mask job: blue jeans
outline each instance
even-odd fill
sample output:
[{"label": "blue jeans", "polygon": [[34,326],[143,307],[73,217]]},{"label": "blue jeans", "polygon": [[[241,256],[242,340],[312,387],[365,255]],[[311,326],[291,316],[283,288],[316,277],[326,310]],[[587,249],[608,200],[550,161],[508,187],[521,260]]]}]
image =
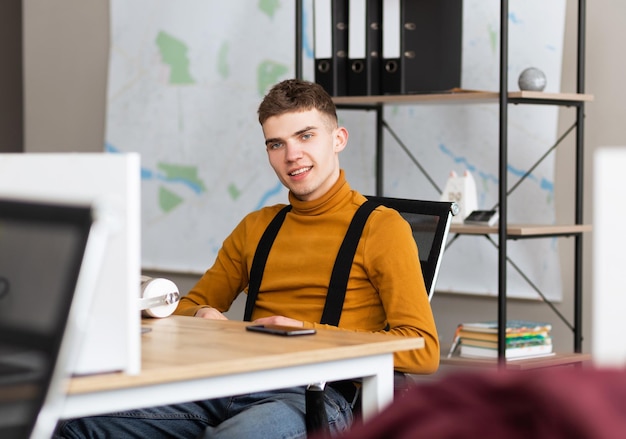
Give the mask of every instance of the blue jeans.
[{"label": "blue jeans", "polygon": [[[75,419],[61,422],[54,437],[59,438],[112,438],[116,439],[137,438],[163,439],[180,438],[226,438],[230,439],[243,438],[306,438],[305,407],[305,387],[294,387],[275,391],[269,391],[223,398],[135,410],[85,418]],[[332,388],[327,387],[325,393],[325,405],[331,434],[336,434],[349,428],[353,419],[352,411],[349,404],[343,396]]]}]

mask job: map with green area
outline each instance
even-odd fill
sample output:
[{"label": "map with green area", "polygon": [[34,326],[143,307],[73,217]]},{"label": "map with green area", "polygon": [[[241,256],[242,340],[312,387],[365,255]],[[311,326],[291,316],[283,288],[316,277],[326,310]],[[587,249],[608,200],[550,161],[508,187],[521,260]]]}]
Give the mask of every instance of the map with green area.
[{"label": "map with green area", "polygon": [[181,41],[170,35],[162,31],[158,33],[156,40],[157,47],[159,48],[163,62],[171,68],[169,80],[170,84],[182,85],[191,84],[195,82],[191,76],[189,68],[190,61],[187,54],[188,50],[187,46]]},{"label": "map with green area", "polygon": [[202,180],[198,178],[198,168],[195,166],[178,165],[167,163],[159,163],[158,169],[164,172],[162,179],[173,182],[179,182],[184,184],[191,188],[194,192],[198,193],[205,192],[206,188]]},{"label": "map with green area", "polygon": [[[258,105],[273,83],[295,76],[295,2],[280,0],[238,0],[225,2],[201,0],[111,0],[111,40],[107,97],[106,143],[121,150],[142,153],[142,262],[146,268],[202,273],[211,264],[225,238],[246,214],[263,206],[288,202],[287,193],[268,164],[257,114]],[[489,208],[498,202],[498,104],[385,105],[382,113],[385,122],[383,186],[386,197],[438,199],[440,195],[408,157],[424,163],[431,178],[442,188],[451,171],[472,173],[476,181],[479,208]],[[540,67],[549,79],[547,93],[560,91],[565,9],[565,0],[511,2],[509,10],[509,89],[516,90],[518,73],[530,66]],[[500,12],[497,2],[463,0],[462,88],[473,90],[499,90],[499,42]],[[557,140],[558,110],[544,106],[510,106],[509,110],[507,170],[512,183],[531,168],[536,158]],[[488,240],[463,237],[448,248],[437,286],[443,291],[490,295],[497,290],[496,251]],[[349,130],[349,146],[341,153],[341,164],[353,189],[372,195],[376,189],[376,112],[341,108],[337,113],[340,124]],[[516,190],[507,215],[510,222],[554,224],[554,159],[549,155]],[[562,295],[558,249],[554,239],[511,242],[509,255],[552,300]],[[305,0],[302,12],[302,78],[314,81],[313,0]],[[512,272],[506,289],[512,297],[536,298],[536,294],[521,277]]]}]

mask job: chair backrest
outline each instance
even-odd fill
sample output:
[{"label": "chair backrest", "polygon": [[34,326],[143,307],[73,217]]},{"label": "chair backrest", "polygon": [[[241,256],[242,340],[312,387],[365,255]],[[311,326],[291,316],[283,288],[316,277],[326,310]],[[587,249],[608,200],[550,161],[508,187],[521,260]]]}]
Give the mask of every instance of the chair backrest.
[{"label": "chair backrest", "polygon": [[397,210],[410,225],[418,248],[421,266],[428,296],[430,301],[434,292],[451,222],[452,216],[456,215],[459,209],[457,204],[453,202],[405,199],[373,196],[367,196],[367,198],[387,207]]}]

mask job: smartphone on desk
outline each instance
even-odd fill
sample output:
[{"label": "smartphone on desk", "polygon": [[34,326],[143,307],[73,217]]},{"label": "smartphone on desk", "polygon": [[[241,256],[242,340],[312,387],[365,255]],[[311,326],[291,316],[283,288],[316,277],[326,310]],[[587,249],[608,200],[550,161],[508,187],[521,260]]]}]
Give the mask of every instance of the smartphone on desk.
[{"label": "smartphone on desk", "polygon": [[305,328],[289,326],[277,325],[250,325],[245,328],[250,331],[261,332],[275,335],[286,336],[293,336],[308,335],[315,334],[316,330],[312,328]]}]

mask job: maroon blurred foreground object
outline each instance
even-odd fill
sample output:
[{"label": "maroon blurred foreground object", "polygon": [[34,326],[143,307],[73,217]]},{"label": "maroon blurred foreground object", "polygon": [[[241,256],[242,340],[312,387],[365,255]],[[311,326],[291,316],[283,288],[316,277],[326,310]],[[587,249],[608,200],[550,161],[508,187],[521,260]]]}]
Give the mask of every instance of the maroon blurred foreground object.
[{"label": "maroon blurred foreground object", "polygon": [[530,371],[509,371],[451,374],[435,382],[413,386],[403,397],[397,399],[381,413],[363,424],[355,424],[350,431],[338,438],[343,439],[407,439],[472,438],[540,439],[547,438],[588,439],[626,438],[626,371],[564,368],[553,368]]}]

